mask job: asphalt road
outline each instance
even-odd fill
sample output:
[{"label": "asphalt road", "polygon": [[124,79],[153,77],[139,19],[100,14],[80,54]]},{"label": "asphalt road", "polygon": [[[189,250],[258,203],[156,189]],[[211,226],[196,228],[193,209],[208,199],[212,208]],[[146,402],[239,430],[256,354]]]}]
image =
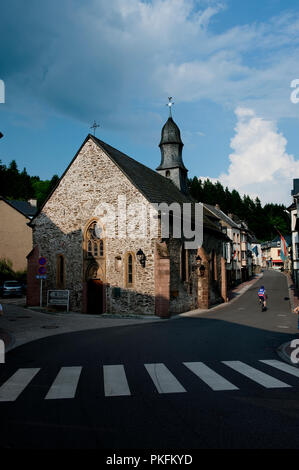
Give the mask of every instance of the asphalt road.
[{"label": "asphalt road", "polygon": [[261,282],[255,285],[233,303],[197,318],[177,318],[163,322],[134,325],[57,335],[32,342],[8,353],[6,365],[0,365],[0,446],[6,448],[183,449],[222,448],[299,448],[299,369],[291,368],[297,376],[277,368],[282,364],[275,351],[280,344],[298,336],[296,316],[291,313],[286,279],[282,274],[268,271],[262,281],[269,295],[268,310],[262,314],[257,301],[257,290]]}]

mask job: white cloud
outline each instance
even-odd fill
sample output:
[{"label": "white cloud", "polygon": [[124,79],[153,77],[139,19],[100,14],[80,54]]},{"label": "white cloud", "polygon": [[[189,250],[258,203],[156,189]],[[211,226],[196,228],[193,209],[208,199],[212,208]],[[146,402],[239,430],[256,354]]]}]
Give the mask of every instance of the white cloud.
[{"label": "white cloud", "polygon": [[208,180],[212,182],[213,184],[217,184],[215,183],[219,182],[219,178],[215,178],[206,176],[198,176],[198,179],[202,181],[203,182],[207,181]]},{"label": "white cloud", "polygon": [[220,33],[211,32],[209,26],[215,15],[220,14],[224,7],[220,1],[170,0],[115,0],[111,2],[104,0],[66,0],[62,2],[54,0],[45,4],[37,0],[26,2],[10,0],[1,11],[2,23],[0,42],[1,67],[11,90],[9,107],[27,95],[29,104],[27,108],[30,113],[32,100],[47,102],[52,109],[84,121],[103,116],[107,127],[127,126],[128,114],[135,115],[137,124],[141,119],[136,112],[136,102],[139,109],[149,107],[167,97],[169,92],[179,102],[197,101],[204,98],[233,109],[240,105],[253,108],[267,116],[275,114],[275,118],[286,116],[297,117],[297,109],[289,100],[290,93],[289,86],[292,79],[299,77],[298,55],[299,51],[299,14],[283,14],[264,23],[237,26]]},{"label": "white cloud", "polygon": [[293,178],[299,177],[299,161],[295,160],[294,156],[287,153],[286,150],[287,140],[278,130],[275,122],[261,118],[251,109],[241,108],[237,108],[235,112],[237,117],[237,123],[235,129],[235,134],[231,141],[230,145],[234,152],[228,156],[230,161],[228,172],[220,175],[219,180],[231,189],[236,189],[242,194],[248,194],[254,197],[258,196],[263,203],[270,202],[284,203],[287,204],[290,202],[290,194]]}]

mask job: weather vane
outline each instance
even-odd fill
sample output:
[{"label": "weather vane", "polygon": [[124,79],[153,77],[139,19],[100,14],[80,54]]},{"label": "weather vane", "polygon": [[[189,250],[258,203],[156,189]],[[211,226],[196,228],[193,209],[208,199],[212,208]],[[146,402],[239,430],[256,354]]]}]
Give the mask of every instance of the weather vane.
[{"label": "weather vane", "polygon": [[94,137],[95,135],[96,129],[100,127],[101,126],[97,124],[95,120],[93,124],[93,125],[89,128],[94,130]]},{"label": "weather vane", "polygon": [[169,102],[165,105],[169,107],[169,117],[172,117],[172,110],[171,112],[172,107],[174,104],[173,100],[172,102],[172,97],[168,97]]}]

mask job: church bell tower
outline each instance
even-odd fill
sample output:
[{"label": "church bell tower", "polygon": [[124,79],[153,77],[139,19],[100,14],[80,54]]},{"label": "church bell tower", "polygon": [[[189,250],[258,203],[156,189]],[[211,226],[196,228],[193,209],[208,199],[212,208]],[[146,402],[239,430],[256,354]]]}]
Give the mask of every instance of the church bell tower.
[{"label": "church bell tower", "polygon": [[168,105],[169,107],[169,117],[162,129],[161,136],[161,140],[159,145],[161,153],[161,163],[156,169],[157,172],[173,181],[173,182],[182,192],[186,194],[188,190],[187,187],[187,173],[188,171],[185,167],[182,158],[183,143],[181,139],[179,128],[173,120],[172,117],[171,109],[173,105],[172,99],[170,96]]}]

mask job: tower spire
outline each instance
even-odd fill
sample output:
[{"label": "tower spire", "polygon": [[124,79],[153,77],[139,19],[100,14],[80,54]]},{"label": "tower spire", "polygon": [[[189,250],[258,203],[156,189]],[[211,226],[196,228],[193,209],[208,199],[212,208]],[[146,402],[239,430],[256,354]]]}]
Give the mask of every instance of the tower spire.
[{"label": "tower spire", "polygon": [[179,128],[173,120],[172,115],[172,107],[174,104],[172,97],[168,97],[169,116],[167,121],[162,128],[161,136],[161,140],[159,145],[161,153],[161,162],[156,170],[162,175],[172,180],[173,182],[182,192],[187,193],[187,173],[188,171],[185,167],[182,158],[183,141],[182,142]]}]

